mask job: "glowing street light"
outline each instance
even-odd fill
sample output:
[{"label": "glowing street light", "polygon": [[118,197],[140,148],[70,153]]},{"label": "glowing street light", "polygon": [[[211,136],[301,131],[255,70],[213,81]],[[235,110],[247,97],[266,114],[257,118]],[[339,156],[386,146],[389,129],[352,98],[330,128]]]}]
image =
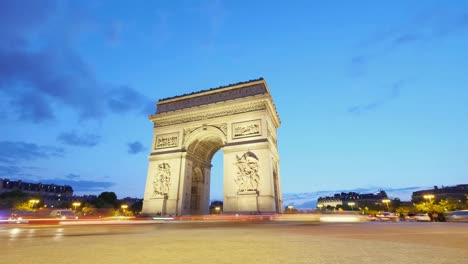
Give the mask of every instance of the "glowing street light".
[{"label": "glowing street light", "polygon": [[126,204],[122,204],[121,207],[123,215],[125,215],[125,212],[128,207],[128,205]]},{"label": "glowing street light", "polygon": [[220,212],[221,208],[218,206],[217,206],[214,208],[216,212],[216,214],[220,214]]},{"label": "glowing street light", "polygon": [[39,203],[41,201],[37,199],[32,199],[30,200],[29,201],[30,205],[31,203],[31,208],[34,209],[35,205]]},{"label": "glowing street light", "polygon": [[348,204],[351,208],[352,210],[352,212],[355,204],[355,202],[348,202]]},{"label": "glowing street light", "polygon": [[75,212],[77,209],[77,207],[81,206],[81,203],[79,202],[73,202],[72,204],[74,207]]},{"label": "glowing street light", "polygon": [[323,204],[319,204],[316,206],[320,209],[318,210],[323,210],[321,209],[325,206]]},{"label": "glowing street light", "polygon": [[432,200],[435,196],[432,194],[425,194],[427,195],[423,195],[423,198],[427,200],[432,201]]},{"label": "glowing street light", "polygon": [[389,203],[392,202],[388,199],[383,199],[382,202],[386,204],[387,208],[388,211],[389,209]]}]

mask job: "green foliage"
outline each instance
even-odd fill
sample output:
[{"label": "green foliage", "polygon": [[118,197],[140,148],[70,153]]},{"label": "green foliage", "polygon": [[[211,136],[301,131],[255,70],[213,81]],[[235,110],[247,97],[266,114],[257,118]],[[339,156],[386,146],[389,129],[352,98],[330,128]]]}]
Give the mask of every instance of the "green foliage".
[{"label": "green foliage", "polygon": [[92,216],[96,214],[97,212],[96,208],[89,204],[86,205],[81,207],[80,215],[85,216]]},{"label": "green foliage", "polygon": [[423,202],[415,204],[417,211],[430,213],[431,212],[444,213],[448,211],[451,211],[461,209],[462,204],[457,201],[456,201],[449,199],[443,199],[436,203],[433,201]]},{"label": "green foliage", "polygon": [[[0,209],[10,209],[15,208],[21,204],[22,204],[28,201],[28,194],[25,193],[19,190],[13,190],[15,191],[5,192],[0,194]],[[24,207],[26,206],[22,206],[20,207]]]},{"label": "green foliage", "polygon": [[94,202],[93,205],[97,208],[112,208],[116,209],[119,208],[119,202],[115,193],[113,192],[102,192]]},{"label": "green foliage", "polygon": [[132,204],[129,208],[130,211],[135,212],[141,212],[143,204],[143,200],[140,200]]}]

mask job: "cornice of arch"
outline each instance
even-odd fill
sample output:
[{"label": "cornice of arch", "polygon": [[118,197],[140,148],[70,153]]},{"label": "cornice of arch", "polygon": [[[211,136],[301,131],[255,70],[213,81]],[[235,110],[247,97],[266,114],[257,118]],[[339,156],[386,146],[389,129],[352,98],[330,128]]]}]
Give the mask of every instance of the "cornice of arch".
[{"label": "cornice of arch", "polygon": [[149,119],[154,123],[155,127],[159,127],[204,120],[243,113],[258,111],[267,110],[273,121],[275,126],[279,128],[280,121],[275,107],[269,94],[264,94],[262,95],[253,96],[250,98],[242,98],[234,100],[189,108],[175,111],[156,114],[149,116]]}]

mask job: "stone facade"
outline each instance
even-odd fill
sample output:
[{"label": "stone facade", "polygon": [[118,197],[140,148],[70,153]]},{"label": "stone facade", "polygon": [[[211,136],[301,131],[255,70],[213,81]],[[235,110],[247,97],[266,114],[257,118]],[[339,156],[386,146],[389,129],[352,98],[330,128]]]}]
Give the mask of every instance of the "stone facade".
[{"label": "stone facade", "polygon": [[209,214],[211,161],[214,154],[221,149],[224,153],[224,204],[223,208],[225,213],[269,213],[282,211],[282,200],[280,187],[279,160],[276,129],[280,126],[280,121],[266,83],[263,78],[243,83],[160,100],[157,104],[156,114],[149,116],[154,125],[153,147],[150,158],[142,213],[149,214],[176,215]]}]

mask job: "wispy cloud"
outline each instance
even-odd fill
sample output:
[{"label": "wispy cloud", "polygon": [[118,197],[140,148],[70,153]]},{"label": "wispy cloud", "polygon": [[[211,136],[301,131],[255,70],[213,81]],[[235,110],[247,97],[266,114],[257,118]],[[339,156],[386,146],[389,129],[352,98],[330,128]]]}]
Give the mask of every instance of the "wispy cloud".
[{"label": "wispy cloud", "polygon": [[0,141],[0,162],[10,164],[15,164],[24,161],[30,161],[40,159],[47,159],[51,157],[63,157],[64,153],[64,149],[52,146],[43,146],[37,145],[33,143],[29,143],[20,141]]},{"label": "wispy cloud", "polygon": [[131,154],[137,154],[145,151],[147,149],[138,141],[134,141],[136,142],[131,142],[127,144],[128,148],[128,153]]},{"label": "wispy cloud", "polygon": [[363,49],[363,52],[351,58],[350,67],[352,75],[360,75],[365,71],[367,64],[373,60],[396,50],[402,47],[410,45],[414,45],[449,37],[463,31],[468,32],[468,12],[461,12],[457,10],[427,10],[424,12],[415,16],[410,20],[404,21],[399,25],[395,25],[391,28],[383,29],[374,33],[374,34],[363,40],[358,44],[358,48]]},{"label": "wispy cloud", "polygon": [[108,107],[112,112],[119,113],[123,113],[128,112],[134,110],[147,114],[148,106],[150,105],[154,108],[153,102],[143,95],[130,87],[126,86],[120,86],[122,87],[115,88],[110,90],[107,95],[108,98],[107,103]]},{"label": "wispy cloud", "polygon": [[[0,95],[6,99],[1,102],[8,104],[9,111],[5,112],[7,116],[38,123],[55,119],[58,107],[67,107],[75,111],[81,119],[100,119],[109,112],[124,112],[134,109],[143,111],[145,97],[130,87],[113,89],[114,85],[103,84],[99,81],[92,68],[76,50],[75,43],[86,31],[82,29],[87,27],[92,19],[84,6],[78,8],[72,3],[58,3],[58,1],[46,0],[38,2],[29,3],[27,8],[19,1],[0,1],[0,36],[2,40],[0,44]],[[119,24],[111,24],[112,39],[118,38]],[[128,94],[130,103],[122,104],[122,98]],[[101,100],[111,93],[111,101]],[[117,100],[113,97],[117,93]]]},{"label": "wispy cloud", "polygon": [[67,185],[72,186],[72,187],[74,191],[89,192],[107,191],[108,190],[115,185],[115,183],[107,181],[103,181],[81,180],[75,180],[56,178],[52,178],[54,179],[42,179],[41,182],[45,183],[61,185]]},{"label": "wispy cloud", "polygon": [[74,180],[80,178],[80,175],[71,173],[68,174],[64,177],[70,180]]},{"label": "wispy cloud", "polygon": [[392,101],[396,99],[400,96],[401,90],[406,81],[400,80],[399,80],[392,84],[390,88],[388,89],[387,90],[386,94],[380,98],[377,99],[367,103],[355,105],[348,108],[348,113],[359,115],[363,114],[367,112],[373,111]]},{"label": "wispy cloud", "polygon": [[62,143],[74,146],[90,147],[94,147],[95,146],[99,143],[101,138],[99,135],[93,134],[84,134],[80,135],[75,132],[77,131],[72,131],[68,132],[64,132],[59,135],[58,135],[57,139]]}]

